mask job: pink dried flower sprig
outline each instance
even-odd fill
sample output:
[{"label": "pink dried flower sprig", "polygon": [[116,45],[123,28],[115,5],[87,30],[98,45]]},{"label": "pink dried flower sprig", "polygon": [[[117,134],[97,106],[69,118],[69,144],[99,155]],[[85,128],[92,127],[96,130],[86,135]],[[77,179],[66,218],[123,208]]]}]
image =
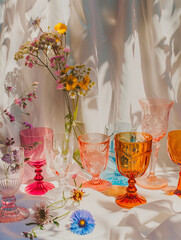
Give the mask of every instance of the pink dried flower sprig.
[{"label": "pink dried flower sprig", "polygon": [[6,108],[3,112],[9,119],[10,122],[14,122],[15,121],[15,117],[7,111],[7,110]]}]

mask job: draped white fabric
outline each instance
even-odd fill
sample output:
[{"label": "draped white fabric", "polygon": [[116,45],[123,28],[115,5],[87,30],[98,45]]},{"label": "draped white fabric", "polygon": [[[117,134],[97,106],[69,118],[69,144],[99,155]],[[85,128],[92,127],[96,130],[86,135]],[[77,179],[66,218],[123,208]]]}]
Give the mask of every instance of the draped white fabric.
[{"label": "draped white fabric", "polygon": [[[23,62],[19,63],[15,62],[14,55],[21,44],[36,37],[38,32],[33,30],[32,20],[39,16],[42,20],[42,28],[46,30],[49,25],[52,29],[59,21],[68,24],[67,44],[71,47],[72,53],[71,63],[81,64],[85,63],[92,68],[91,79],[96,82],[96,87],[88,96],[81,99],[81,105],[79,109],[79,119],[83,120],[87,132],[103,132],[105,124],[112,121],[126,121],[131,122],[133,128],[140,129],[141,119],[141,110],[137,99],[145,96],[169,98],[174,100],[174,104],[171,110],[168,130],[180,128],[181,110],[180,84],[181,80],[180,56],[181,46],[180,42],[181,32],[180,27],[181,1],[177,0],[101,0],[24,0],[8,0],[1,1],[0,20],[1,31],[0,54],[0,67],[1,85],[0,89],[1,99],[0,105],[2,109],[9,104],[10,100],[4,89],[4,84],[10,84],[14,86],[14,96],[21,92],[35,81],[39,81],[38,99],[30,106],[31,115],[28,120],[36,126],[44,125],[51,127],[56,131],[64,128],[65,105],[61,92],[56,90],[55,82],[47,71],[38,67],[28,68],[24,66]],[[176,167],[168,157],[166,149],[166,135],[161,142],[161,147],[158,157],[158,164],[161,168]],[[8,123],[3,125],[2,133],[16,136],[18,142],[18,136],[21,126],[14,123],[10,127]]]}]

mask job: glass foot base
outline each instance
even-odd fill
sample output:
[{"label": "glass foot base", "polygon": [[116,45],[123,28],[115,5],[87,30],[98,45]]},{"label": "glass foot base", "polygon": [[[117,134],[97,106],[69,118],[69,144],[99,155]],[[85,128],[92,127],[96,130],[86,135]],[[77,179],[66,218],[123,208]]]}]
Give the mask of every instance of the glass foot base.
[{"label": "glass foot base", "polygon": [[166,192],[166,195],[177,195],[180,199],[181,197],[181,191],[180,191],[176,189],[177,190],[170,190]]},{"label": "glass foot base", "polygon": [[103,191],[112,186],[112,185],[109,181],[100,179],[98,180],[91,180],[83,183],[82,188],[90,188],[94,189],[98,191]]},{"label": "glass foot base", "polygon": [[145,198],[141,196],[131,194],[127,194],[127,193],[125,194],[120,196],[116,198],[116,202],[115,200],[116,204],[117,204],[121,207],[129,209],[139,205],[145,204],[147,202]]},{"label": "glass foot base", "polygon": [[111,172],[111,171],[106,169],[103,173],[100,174],[102,175],[100,175],[102,179],[104,179],[112,183],[112,185],[128,186],[128,179],[120,174],[119,172],[115,171],[116,172]]},{"label": "glass foot base", "polygon": [[25,190],[28,194],[35,195],[43,195],[49,190],[54,188],[55,186],[51,183],[42,181],[38,182],[39,181],[35,182],[27,186],[26,186]]},{"label": "glass foot base", "polygon": [[5,211],[1,209],[0,210],[0,223],[4,223],[15,222],[20,221],[29,217],[30,214],[28,210],[24,208],[19,207],[17,208],[15,209],[17,210],[9,211]]},{"label": "glass foot base", "polygon": [[151,176],[142,176],[144,177],[137,178],[136,181],[137,185],[143,188],[153,190],[160,189],[167,186],[168,185],[168,181],[164,178],[163,177]]}]

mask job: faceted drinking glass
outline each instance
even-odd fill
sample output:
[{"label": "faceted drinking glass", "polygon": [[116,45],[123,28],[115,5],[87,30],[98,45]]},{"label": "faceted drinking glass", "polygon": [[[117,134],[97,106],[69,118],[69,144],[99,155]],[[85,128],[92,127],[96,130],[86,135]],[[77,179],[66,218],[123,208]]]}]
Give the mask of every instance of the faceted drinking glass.
[{"label": "faceted drinking glass", "polygon": [[1,144],[0,147],[0,193],[2,196],[2,206],[0,209],[0,222],[3,223],[14,222],[22,220],[28,217],[30,213],[27,209],[21,207],[17,207],[16,204],[16,199],[14,195],[18,190],[22,182],[24,171],[24,149],[20,147],[16,146],[6,146]]},{"label": "faceted drinking glass", "polygon": [[158,152],[160,147],[160,140],[166,135],[168,126],[169,113],[171,108],[174,102],[168,99],[154,98],[144,98],[139,100],[142,110],[142,131],[152,135],[153,137],[153,143],[152,150],[151,159],[148,171],[148,174],[146,174],[142,177],[137,179],[137,184],[142,187],[148,189],[159,189],[164,187],[168,185],[168,181],[163,177],[155,175],[155,170],[157,159]]},{"label": "faceted drinking glass", "polygon": [[104,134],[98,133],[90,133],[79,136],[78,138],[80,153],[82,164],[85,170],[86,170],[92,175],[92,179],[91,180],[84,183],[83,183],[82,187],[85,188],[92,188],[99,191],[103,191],[105,190],[112,185],[109,181],[101,179],[100,177],[100,173],[104,171],[106,167],[108,162],[109,152],[109,145],[110,137]]},{"label": "faceted drinking glass", "polygon": [[51,148],[53,145],[53,131],[51,128],[43,127],[34,127],[36,128],[29,129],[25,129],[20,131],[20,136],[21,144],[24,148],[25,157],[30,159],[27,162],[31,167],[36,168],[35,171],[36,175],[34,178],[35,182],[27,186],[26,185],[25,191],[30,194],[35,195],[43,195],[49,190],[55,187],[52,183],[51,183],[43,181],[43,177],[41,173],[42,171],[41,167],[46,164],[46,151],[45,153],[46,147],[46,143],[45,139],[49,138],[49,144],[51,141]]},{"label": "faceted drinking glass", "polygon": [[126,122],[114,122],[107,124],[105,127],[105,134],[109,136],[110,137],[109,152],[109,158],[108,165],[106,169],[101,175],[102,178],[111,182],[113,186],[114,185],[128,186],[127,178],[121,175],[120,174],[118,170],[116,165],[115,150],[114,136],[118,133],[123,132],[131,131],[131,124],[130,124]]},{"label": "faceted drinking glass", "polygon": [[[169,132],[167,138],[167,151],[170,158],[173,162],[181,167],[181,130],[174,130]],[[166,193],[169,195],[174,195],[174,194],[181,198],[181,168],[180,168],[178,184],[176,189],[170,191]]]},{"label": "faceted drinking glass", "polygon": [[150,159],[151,152],[152,146],[152,136],[148,134],[144,133],[134,132],[125,132],[123,133],[119,133],[115,135],[115,142],[116,162],[117,166],[120,173],[121,174],[129,179],[128,182],[128,186],[126,190],[126,194],[120,196],[116,198],[116,203],[120,206],[126,208],[130,208],[146,203],[146,199],[142,196],[138,196],[137,191],[135,184],[136,183],[135,178],[140,176],[144,174],[148,166]]},{"label": "faceted drinking glass", "polygon": [[53,147],[51,146],[52,142],[48,139],[46,139],[46,156],[49,167],[58,178],[59,186],[61,189],[65,188],[68,183],[68,179],[70,171],[70,168],[72,163],[74,146],[74,136],[71,134],[61,133],[57,133],[53,135]]}]

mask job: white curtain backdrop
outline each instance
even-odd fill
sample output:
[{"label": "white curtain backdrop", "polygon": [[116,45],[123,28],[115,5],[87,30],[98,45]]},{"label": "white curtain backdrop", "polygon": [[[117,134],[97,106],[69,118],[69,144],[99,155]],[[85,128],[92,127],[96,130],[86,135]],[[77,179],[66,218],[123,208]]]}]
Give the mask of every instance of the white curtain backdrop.
[{"label": "white curtain backdrop", "polygon": [[[81,99],[79,111],[79,120],[83,120],[87,132],[103,132],[106,124],[113,121],[129,121],[134,129],[140,130],[141,122],[141,110],[138,100],[143,97],[152,97],[169,98],[173,100],[174,104],[170,112],[169,125],[168,131],[175,129],[181,129],[181,25],[181,0],[176,0],[50,0],[0,0],[0,7],[0,81],[1,110],[11,102],[4,88],[4,84],[14,85],[14,97],[36,81],[39,81],[38,98],[30,105],[31,117],[27,120],[35,126],[50,126],[56,131],[62,130],[64,126],[65,105],[61,91],[56,91],[56,86],[51,76],[46,70],[35,67],[28,69],[23,62],[17,63],[14,59],[14,55],[21,44],[28,40],[33,40],[38,33],[31,24],[34,18],[38,17],[42,19],[41,26],[45,31],[49,25],[52,29],[57,22],[63,22],[68,25],[67,43],[72,51],[71,63],[86,64],[92,68],[91,79],[97,83],[94,89],[88,96]],[[157,169],[177,168],[169,159],[166,148],[166,136],[161,141],[161,148],[158,155]],[[14,123],[10,126],[6,121],[1,129],[2,134],[12,135],[18,138],[21,126]]]}]

